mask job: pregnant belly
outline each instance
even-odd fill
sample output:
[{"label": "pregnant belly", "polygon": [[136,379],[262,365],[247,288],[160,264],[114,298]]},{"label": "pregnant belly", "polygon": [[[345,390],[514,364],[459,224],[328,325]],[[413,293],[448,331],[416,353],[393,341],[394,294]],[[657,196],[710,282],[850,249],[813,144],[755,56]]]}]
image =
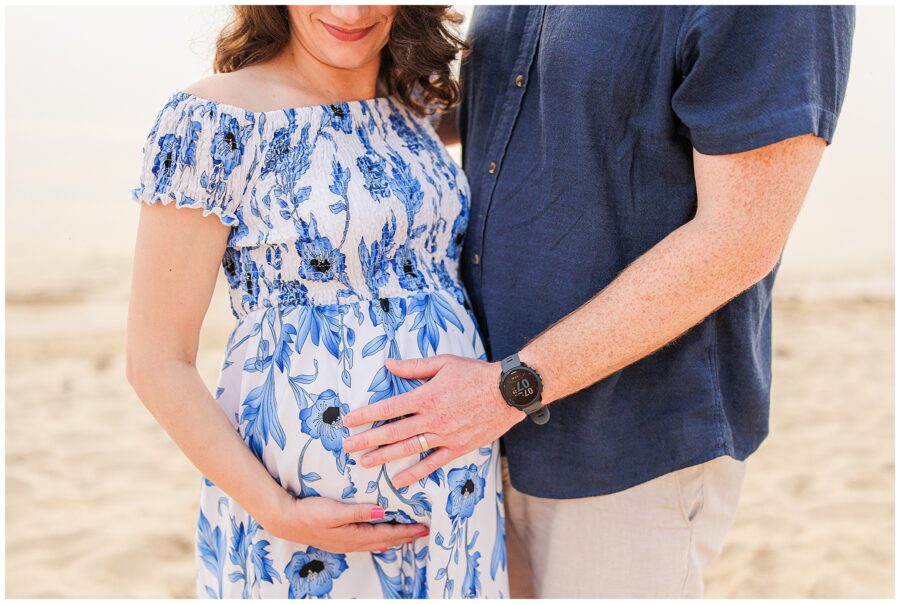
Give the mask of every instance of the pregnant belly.
[{"label": "pregnant belly", "polygon": [[[323,496],[351,503],[370,502],[419,522],[427,522],[429,492],[438,485],[437,479],[397,491],[389,479],[420,460],[418,454],[374,468],[363,468],[357,461],[364,451],[348,455],[342,448],[342,439],[372,426],[346,428],[341,419],[352,410],[416,388],[422,383],[390,375],[383,365],[388,357],[405,359],[447,354],[479,358],[485,354],[472,315],[451,292],[437,291],[401,298],[388,298],[344,305],[261,309],[242,318],[231,335],[219,381],[216,399],[239,434],[272,475],[286,489],[297,496]],[[473,453],[473,463],[478,461],[478,451]]]}]

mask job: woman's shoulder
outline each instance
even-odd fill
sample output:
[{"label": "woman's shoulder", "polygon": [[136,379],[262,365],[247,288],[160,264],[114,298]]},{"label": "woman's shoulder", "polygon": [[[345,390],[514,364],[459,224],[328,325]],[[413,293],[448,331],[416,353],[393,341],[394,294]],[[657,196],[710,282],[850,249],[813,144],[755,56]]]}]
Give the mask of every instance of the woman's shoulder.
[{"label": "woman's shoulder", "polygon": [[180,91],[202,101],[212,102],[226,109],[240,109],[246,112],[257,112],[262,100],[259,96],[259,91],[265,89],[266,81],[258,68],[252,66],[237,71],[226,73],[218,73],[201,79],[184,88]]},{"label": "woman's shoulder", "polygon": [[221,116],[232,117],[242,122],[255,121],[253,112],[242,107],[245,101],[240,92],[242,81],[233,74],[215,74],[172,92],[158,111],[150,136],[154,136],[158,130],[193,127],[198,134],[209,129],[198,127],[209,122],[218,122]]},{"label": "woman's shoulder", "polygon": [[226,138],[229,146],[249,144],[262,128],[260,122],[263,114],[253,108],[260,102],[245,90],[261,89],[260,80],[253,68],[246,68],[236,72],[215,74],[196,81],[170,94],[157,115],[147,140],[155,140],[168,134],[187,144],[206,141],[198,147],[215,150],[208,142],[213,139],[216,145]]}]

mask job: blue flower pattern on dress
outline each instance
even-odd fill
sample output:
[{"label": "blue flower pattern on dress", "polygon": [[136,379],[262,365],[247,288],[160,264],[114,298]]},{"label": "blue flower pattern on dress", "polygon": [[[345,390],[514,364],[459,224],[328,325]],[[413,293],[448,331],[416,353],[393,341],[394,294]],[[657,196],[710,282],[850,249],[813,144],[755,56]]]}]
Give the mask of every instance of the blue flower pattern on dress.
[{"label": "blue flower pattern on dress", "polygon": [[[460,596],[466,598],[476,598],[485,597],[479,565],[482,552],[477,547],[478,538],[485,525],[481,524],[481,529],[471,526],[476,510],[485,497],[486,481],[491,472],[493,452],[491,447],[482,447],[478,453],[487,460],[452,469],[448,472],[446,480],[450,490],[446,503],[446,514],[450,521],[450,527],[448,533],[438,532],[435,537],[435,544],[449,553],[446,566],[439,569],[435,575],[436,579],[444,581],[443,597],[452,598],[458,577],[453,577],[450,569],[463,559],[465,571],[460,586]],[[490,574],[491,583],[499,577],[505,577],[505,547],[502,552],[502,560],[498,559],[497,547],[493,547]],[[496,526],[488,528],[488,532],[505,539],[505,530],[502,517],[497,506]],[[502,493],[491,499],[502,501]]]},{"label": "blue flower pattern on dress", "polygon": [[156,185],[155,189],[157,193],[164,191],[171,185],[171,180],[175,173],[181,138],[172,134],[166,134],[158,140],[159,150],[155,156],[152,169],[152,173],[156,180]]},{"label": "blue flower pattern on dress", "polygon": [[[343,439],[362,430],[343,426],[343,418],[351,409],[413,390],[423,381],[397,377],[385,369],[385,359],[417,358],[445,353],[484,358],[484,349],[457,271],[468,215],[468,183],[435,134],[431,124],[390,97],[255,113],[181,92],[172,96],[160,111],[146,141],[140,185],[132,191],[135,201],[199,209],[231,228],[222,262],[235,322],[225,350],[215,398],[235,430],[277,483],[295,497],[326,497],[345,502],[378,504],[388,512],[382,522],[428,524],[431,535],[383,552],[332,553],[272,536],[241,506],[205,477],[201,481],[196,545],[198,597],[384,598],[503,597],[508,593],[498,443],[482,447],[410,486],[395,489],[391,478],[426,456],[426,452],[374,468],[364,468],[342,448]],[[489,573],[480,563],[491,558]]]},{"label": "blue flower pattern on dress", "polygon": [[220,124],[213,137],[212,154],[214,165],[222,165],[224,179],[228,177],[233,170],[240,162],[243,151],[241,128],[237,119],[223,113],[220,117]]},{"label": "blue flower pattern on dress", "polygon": [[345,555],[329,553],[311,546],[303,552],[295,552],[284,571],[290,585],[287,597],[291,599],[316,598],[327,597],[332,590],[335,581],[348,568]]},{"label": "blue flower pattern on dress", "polygon": [[343,438],[349,436],[349,430],[343,426],[343,418],[350,410],[348,405],[340,401],[334,391],[329,389],[321,393],[315,397],[315,402],[312,406],[301,409],[300,413],[301,427],[302,432],[309,435],[313,439],[319,439],[323,447],[334,454],[339,471],[343,472],[346,465],[354,463],[342,448]]},{"label": "blue flower pattern on dress", "polygon": [[298,239],[296,246],[298,252],[301,257],[301,263],[299,271],[299,277],[315,281],[329,281],[342,275],[345,269],[344,260],[344,254],[334,248],[328,238],[319,235],[316,225],[315,218],[313,218],[306,239]]},{"label": "blue flower pattern on dress", "polygon": [[450,518],[464,520],[470,518],[474,511],[476,504],[482,500],[484,495],[484,479],[479,476],[477,467],[473,463],[467,467],[454,469],[447,474],[447,481],[450,487],[450,494],[447,501],[446,510]]}]

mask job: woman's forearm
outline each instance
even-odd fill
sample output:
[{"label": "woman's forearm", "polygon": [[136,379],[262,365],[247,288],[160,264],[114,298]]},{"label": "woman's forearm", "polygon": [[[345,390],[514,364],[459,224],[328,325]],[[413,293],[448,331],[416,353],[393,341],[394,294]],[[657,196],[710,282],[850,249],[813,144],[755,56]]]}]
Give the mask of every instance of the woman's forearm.
[{"label": "woman's forearm", "polygon": [[129,370],[129,380],[143,403],[193,464],[211,481],[224,491],[243,507],[265,527],[268,521],[279,517],[279,510],[293,497],[277,483],[245,444],[205,385],[193,364],[175,359],[165,362],[154,361],[151,368],[147,362],[141,368]]}]

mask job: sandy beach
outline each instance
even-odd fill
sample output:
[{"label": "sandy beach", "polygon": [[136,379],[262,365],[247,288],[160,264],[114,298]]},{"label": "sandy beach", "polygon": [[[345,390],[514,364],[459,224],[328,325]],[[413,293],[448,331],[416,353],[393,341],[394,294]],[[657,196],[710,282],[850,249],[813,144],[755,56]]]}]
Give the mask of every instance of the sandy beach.
[{"label": "sandy beach", "polygon": [[[127,192],[137,184],[141,148],[156,113],[169,95],[210,72],[212,42],[228,11],[218,6],[22,6],[7,8],[6,219],[6,592],[7,598],[194,597],[194,538],[201,476],[138,399],[125,379],[124,344],[131,261],[138,212]],[[769,597],[890,598],[894,596],[894,8],[889,6],[860,6],[857,15],[850,83],[834,143],[826,152],[787,245],[775,292],[771,436],[751,458],[738,515],[722,554],[707,570],[707,597]],[[214,388],[232,317],[221,277],[202,332],[198,367],[209,388]]]},{"label": "sandy beach", "polygon": [[[6,597],[193,597],[193,546],[200,475],[143,407],[124,379],[123,345],[128,283],[121,278],[101,295],[88,296],[83,290],[7,290],[6,532]],[[774,331],[774,378],[771,435],[751,461],[739,513],[722,555],[707,571],[708,597],[893,597],[893,301],[888,299],[800,301],[781,298],[776,305]],[[208,385],[213,388],[231,319],[221,282],[203,330],[198,366]]]}]

